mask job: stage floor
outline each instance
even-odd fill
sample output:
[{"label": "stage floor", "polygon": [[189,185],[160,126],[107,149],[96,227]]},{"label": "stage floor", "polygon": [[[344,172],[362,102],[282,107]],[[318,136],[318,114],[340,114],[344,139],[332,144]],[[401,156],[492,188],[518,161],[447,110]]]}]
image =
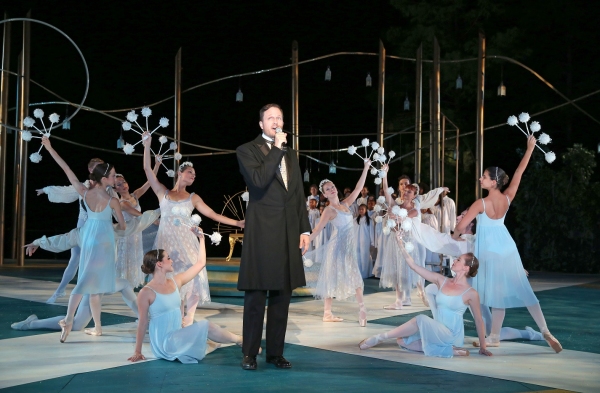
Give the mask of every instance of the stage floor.
[{"label": "stage floor", "polygon": [[[10,329],[10,323],[22,320],[31,314],[44,318],[65,314],[68,297],[61,298],[55,306],[43,303],[53,293],[63,269],[55,264],[26,268],[0,267],[0,388],[13,392],[105,392],[109,391],[148,392],[203,391],[231,392],[250,391],[335,391],[354,392],[371,390],[401,392],[405,391],[488,392],[567,391],[600,392],[600,333],[596,330],[600,316],[600,276],[532,273],[531,283],[540,301],[551,331],[562,343],[564,351],[557,355],[543,342],[509,341],[492,350],[494,357],[481,357],[474,349],[470,357],[449,359],[432,358],[398,349],[394,339],[366,351],[359,351],[357,344],[365,337],[382,332],[422,312],[430,313],[414,294],[412,306],[399,311],[386,311],[381,307],[394,301],[394,292],[379,289],[377,279],[365,280],[365,300],[368,310],[368,326],[363,328],[358,326],[357,304],[352,302],[334,302],[334,312],[346,320],[340,323],[321,322],[322,302],[309,298],[295,298],[290,308],[285,355],[293,364],[292,370],[280,370],[264,362],[264,355],[259,356],[257,372],[244,371],[240,368],[241,352],[238,346],[223,347],[210,354],[200,363],[191,365],[152,359],[151,349],[145,343],[143,352],[149,361],[132,364],[126,360],[133,352],[135,337],[135,318],[118,295],[105,296],[103,303],[103,337],[90,337],[81,332],[72,332],[66,344],[59,343],[59,333],[46,330],[16,331]],[[241,335],[242,323],[241,298],[217,298],[197,311],[196,318],[205,318]],[[525,309],[507,310],[505,325],[522,329],[527,325],[538,329]],[[465,313],[466,344],[468,348],[476,335],[470,313]]]}]

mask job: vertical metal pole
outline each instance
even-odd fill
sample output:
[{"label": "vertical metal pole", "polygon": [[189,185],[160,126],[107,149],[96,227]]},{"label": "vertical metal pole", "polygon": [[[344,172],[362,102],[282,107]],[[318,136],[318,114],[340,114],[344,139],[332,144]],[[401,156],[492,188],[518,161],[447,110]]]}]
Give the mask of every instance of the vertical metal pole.
[{"label": "vertical metal pole", "polygon": [[445,162],[445,137],[446,121],[446,117],[442,115],[441,136],[441,144],[440,165],[441,169],[440,170],[440,187],[444,187],[445,185],[445,178],[444,174]]},{"label": "vertical metal pole", "polygon": [[[8,107],[9,77],[8,70],[10,66],[10,43],[11,25],[8,21],[4,26],[2,57],[2,70],[0,80],[0,123],[8,124]],[[5,223],[5,216],[6,176],[7,139],[7,129],[0,126],[0,191],[0,219],[0,266],[3,265],[4,255]],[[8,14],[4,13],[4,20],[8,19]]]},{"label": "vertical metal pole", "polygon": [[418,183],[421,182],[421,164],[422,154],[421,150],[422,140],[422,89],[423,85],[422,74],[422,43],[417,50],[416,59],[416,65],[415,110],[415,121],[414,162],[415,171],[414,176],[414,182]]},{"label": "vertical metal pole", "polygon": [[[182,50],[183,49],[179,48],[175,60],[175,94],[174,105],[175,103],[174,112],[174,138],[177,145],[177,151],[181,153],[181,86],[181,72],[182,54]],[[178,162],[174,157],[174,170],[177,171],[179,166]],[[176,178],[173,178],[173,186],[175,186]]]},{"label": "vertical metal pole", "polygon": [[434,115],[433,84],[433,78],[430,74],[429,83],[429,137],[429,184],[431,189],[435,188],[434,182],[433,159],[433,151],[434,123],[433,119]]},{"label": "vertical metal pole", "polygon": [[[13,227],[17,236],[13,252],[17,261],[17,266],[24,266],[25,256],[24,250],[26,230],[26,206],[27,164],[28,154],[27,143],[23,141],[19,134],[16,133],[18,162],[16,183],[17,187],[15,216],[15,221]],[[24,129],[23,120],[28,116],[29,104],[30,60],[30,22],[24,20],[23,25],[23,44],[19,71],[21,78],[19,100],[19,128]],[[29,11],[26,17],[31,19],[31,11]]]},{"label": "vertical metal pole", "polygon": [[432,85],[433,92],[432,96],[433,106],[433,116],[432,120],[433,124],[433,135],[432,139],[433,149],[432,147],[433,155],[432,159],[433,165],[433,188],[441,187],[440,180],[441,180],[440,173],[440,92],[440,49],[438,41],[436,37],[434,37],[433,50],[433,87]]},{"label": "vertical metal pole", "polygon": [[475,178],[475,199],[478,199],[482,197],[482,190],[479,182],[479,178],[483,172],[483,159],[484,137],[484,96],[485,74],[485,53],[486,49],[484,32],[479,32],[479,39],[478,65],[477,86],[477,109],[476,132],[476,155]]},{"label": "vertical metal pole", "polygon": [[[377,131],[377,141],[381,147],[384,143],[384,105],[385,83],[385,57],[386,53],[385,48],[381,40],[379,42],[379,59],[378,98]],[[380,184],[375,187],[376,195],[378,195],[380,188]]]},{"label": "vertical metal pole", "polygon": [[459,128],[456,128],[456,144],[455,148],[456,153],[455,174],[455,188],[454,192],[455,204],[458,209],[459,203],[459,188],[458,190],[459,182],[459,155],[460,157],[459,150],[459,142],[460,132]]},{"label": "vertical metal pole", "polygon": [[299,81],[298,48],[298,42],[294,40],[292,43],[292,113],[292,130],[293,134],[292,141],[292,148],[295,149],[298,157],[299,158],[299,106]]}]

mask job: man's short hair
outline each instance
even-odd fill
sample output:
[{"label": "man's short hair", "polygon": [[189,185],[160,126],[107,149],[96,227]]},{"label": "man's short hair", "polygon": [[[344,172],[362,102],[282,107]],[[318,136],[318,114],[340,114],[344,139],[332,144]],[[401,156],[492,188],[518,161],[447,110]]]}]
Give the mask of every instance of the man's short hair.
[{"label": "man's short hair", "polygon": [[260,109],[259,114],[259,120],[262,121],[263,121],[263,117],[265,112],[270,109],[274,107],[274,108],[278,108],[282,113],[282,119],[283,117],[283,112],[281,108],[278,104],[272,103],[265,105]]}]

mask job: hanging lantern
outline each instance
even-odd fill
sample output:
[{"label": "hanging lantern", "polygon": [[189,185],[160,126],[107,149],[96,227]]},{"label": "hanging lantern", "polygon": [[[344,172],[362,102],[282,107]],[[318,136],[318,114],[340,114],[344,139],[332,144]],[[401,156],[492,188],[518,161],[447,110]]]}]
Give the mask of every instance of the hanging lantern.
[{"label": "hanging lantern", "polygon": [[70,130],[70,122],[71,121],[67,120],[63,122],[62,129],[66,130]]},{"label": "hanging lantern", "polygon": [[600,143],[598,143],[597,150],[597,151],[600,155]]},{"label": "hanging lantern", "polygon": [[462,89],[463,87],[463,82],[461,77],[460,74],[457,78],[456,83],[456,89]]},{"label": "hanging lantern", "polygon": [[329,166],[329,173],[332,174],[336,174],[336,166],[332,158],[331,163]]},{"label": "hanging lantern", "polygon": [[123,149],[125,142],[121,132],[121,135],[117,141],[117,149]]},{"label": "hanging lantern", "polygon": [[329,65],[325,73],[325,81],[331,81],[331,71]]},{"label": "hanging lantern", "polygon": [[506,88],[502,81],[501,82],[497,90],[497,95],[500,96],[506,96]]},{"label": "hanging lantern", "polygon": [[304,179],[303,177],[304,182],[309,183],[310,181],[310,175],[308,169],[309,168],[307,168],[304,173]]},{"label": "hanging lantern", "polygon": [[236,94],[236,102],[243,102],[243,94],[241,90],[241,87]]},{"label": "hanging lantern", "polygon": [[410,104],[407,94],[404,102],[404,109],[405,111],[409,111],[410,109]]},{"label": "hanging lantern", "polygon": [[366,87],[371,87],[372,85],[372,77],[371,79],[370,73],[368,73],[366,79]]}]

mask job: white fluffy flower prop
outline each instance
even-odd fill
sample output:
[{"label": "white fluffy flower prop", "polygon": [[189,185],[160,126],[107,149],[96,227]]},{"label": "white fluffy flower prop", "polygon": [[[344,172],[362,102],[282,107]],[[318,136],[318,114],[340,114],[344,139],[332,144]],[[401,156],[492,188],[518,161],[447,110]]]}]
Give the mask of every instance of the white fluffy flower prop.
[{"label": "white fluffy flower prop", "polygon": [[552,141],[552,140],[549,135],[545,133],[541,133],[538,139],[539,143],[546,145]]},{"label": "white fluffy flower prop", "polygon": [[311,259],[304,259],[303,263],[305,267],[309,268],[312,267],[314,263],[313,262]]},{"label": "white fluffy flower prop", "polygon": [[393,187],[388,187],[386,191],[387,194],[392,195],[395,191]]},{"label": "white fluffy flower prop", "polygon": [[159,126],[165,128],[169,126],[169,120],[167,118],[163,117],[159,120]]},{"label": "white fluffy flower prop", "polygon": [[177,152],[177,153],[174,154],[174,159],[178,161],[182,159],[182,155],[181,154]]},{"label": "white fluffy flower prop", "polygon": [[42,119],[44,115],[44,111],[43,110],[38,108],[34,110],[34,117],[41,119]]},{"label": "white fluffy flower prop", "polygon": [[393,151],[389,151],[388,155],[390,159],[394,158],[396,154],[395,151],[391,150]]},{"label": "white fluffy flower prop", "polygon": [[528,113],[526,112],[524,112],[520,114],[519,117],[518,116],[520,122],[524,123],[528,123],[530,119],[530,117]]},{"label": "white fluffy flower prop", "polygon": [[194,226],[198,226],[201,222],[202,220],[199,214],[194,214],[191,216],[191,220]]},{"label": "white fluffy flower prop", "polygon": [[378,142],[375,141],[371,143],[371,147],[372,149],[377,151],[377,150],[380,146]]},{"label": "white fluffy flower prop", "polygon": [[126,143],[123,148],[124,153],[127,155],[129,155],[133,153],[134,151],[134,146],[128,143]]},{"label": "white fluffy flower prop", "polygon": [[385,236],[386,234],[386,236],[390,234],[390,230],[391,231],[389,227],[385,226],[386,227],[383,227],[382,231]]},{"label": "white fluffy flower prop", "polygon": [[365,147],[369,146],[369,139],[365,138],[363,140],[362,138],[361,144],[364,148]]},{"label": "white fluffy flower prop", "polygon": [[32,137],[33,137],[30,131],[22,131],[21,133],[21,137],[24,141],[28,142],[31,141]]},{"label": "white fluffy flower prop", "polygon": [[39,163],[42,159],[42,155],[37,152],[35,152],[31,154],[29,158],[34,163]]},{"label": "white fluffy flower prop", "polygon": [[411,230],[413,226],[412,221],[411,219],[407,219],[402,222],[401,227],[403,230],[407,232]]},{"label": "white fluffy flower prop", "polygon": [[408,211],[406,209],[402,208],[401,208],[399,213],[398,214],[399,217],[404,219],[405,218],[408,216]]},{"label": "white fluffy flower prop", "polygon": [[381,171],[378,171],[378,177],[383,179],[386,176],[387,172],[383,170],[379,170]]},{"label": "white fluffy flower prop", "polygon": [[383,164],[385,164],[385,162],[387,158],[385,154],[381,154],[381,156],[380,154],[377,160]]},{"label": "white fluffy flower prop", "polygon": [[34,119],[28,116],[23,120],[23,123],[26,128],[32,127],[34,125],[35,121]]},{"label": "white fluffy flower prop", "polygon": [[386,200],[385,196],[379,196],[377,199],[377,203],[380,204],[384,204]]},{"label": "white fluffy flower prop", "polygon": [[245,191],[247,192],[242,193],[241,197],[243,201],[248,202],[249,200],[249,192]]},{"label": "white fluffy flower prop", "polygon": [[376,223],[381,223],[383,218],[381,217],[383,216],[376,216],[374,220],[375,220]]},{"label": "white fluffy flower prop", "polygon": [[397,205],[396,205],[392,207],[391,212],[393,215],[398,216],[399,216],[400,212],[400,207]]},{"label": "white fluffy flower prop", "polygon": [[379,159],[379,154],[377,153],[373,153],[372,158],[374,159],[372,160],[378,161]]},{"label": "white fluffy flower prop", "polygon": [[385,151],[386,150],[382,147],[380,147],[377,149],[377,153],[381,155],[383,155]]},{"label": "white fluffy flower prop", "polygon": [[169,148],[171,150],[176,150],[177,148],[177,144],[175,142],[171,142]]},{"label": "white fluffy flower prop", "polygon": [[348,152],[351,156],[352,155],[356,154],[356,147],[352,145],[348,147]]},{"label": "white fluffy flower prop", "polygon": [[50,123],[58,123],[60,118],[60,116],[58,114],[54,113],[49,116]]},{"label": "white fluffy flower prop", "polygon": [[132,125],[129,121],[125,121],[122,123],[122,127],[124,131],[128,131],[131,130],[132,126]]},{"label": "white fluffy flower prop", "polygon": [[167,143],[168,141],[167,137],[163,135],[163,136],[160,137],[159,140],[160,143],[163,144]]},{"label": "white fluffy flower prop", "polygon": [[394,228],[396,226],[396,222],[394,220],[390,219],[389,218],[386,222],[386,226],[389,228]]},{"label": "white fluffy flower prop", "polygon": [[152,110],[148,107],[143,107],[141,111],[143,117],[147,118],[148,117],[152,114]]},{"label": "white fluffy flower prop", "polygon": [[375,178],[374,183],[377,185],[381,184],[382,181],[381,178],[377,177],[379,178]]},{"label": "white fluffy flower prop", "polygon": [[211,243],[215,245],[219,245],[221,241],[222,237],[222,235],[221,234],[217,232],[212,232],[214,233],[209,236],[210,237]]},{"label": "white fluffy flower prop", "polygon": [[413,251],[414,249],[415,248],[413,243],[411,242],[405,242],[404,246],[405,250],[409,253]]},{"label": "white fluffy flower prop", "polygon": [[174,170],[168,170],[167,172],[167,176],[172,178],[176,175],[175,174]]},{"label": "white fluffy flower prop", "polygon": [[129,112],[128,112],[126,116],[127,120],[132,123],[137,122],[138,115],[136,114],[134,110],[133,110]]},{"label": "white fluffy flower prop", "polygon": [[399,197],[398,196],[395,200],[396,204],[401,205],[403,202],[401,198]]},{"label": "white fluffy flower prop", "polygon": [[378,204],[376,204],[373,209],[374,209],[375,212],[378,213],[382,210],[382,206]]},{"label": "white fluffy flower prop", "polygon": [[[530,125],[527,124],[531,119],[528,113],[524,112],[518,115],[518,122],[515,116],[509,116],[507,123],[508,125],[515,126],[528,138],[533,135],[542,129],[540,123],[536,121],[532,121]],[[553,152],[547,152],[542,149],[539,145],[545,145],[551,142],[552,140],[548,134],[541,133],[537,141],[539,144],[536,143],[536,147],[545,154],[546,162],[551,163],[557,158]],[[525,129],[521,128],[518,123],[519,122],[525,123]]]},{"label": "white fluffy flower prop", "polygon": [[372,168],[370,171],[371,174],[375,176],[376,175],[377,175],[379,171],[375,168]]}]

